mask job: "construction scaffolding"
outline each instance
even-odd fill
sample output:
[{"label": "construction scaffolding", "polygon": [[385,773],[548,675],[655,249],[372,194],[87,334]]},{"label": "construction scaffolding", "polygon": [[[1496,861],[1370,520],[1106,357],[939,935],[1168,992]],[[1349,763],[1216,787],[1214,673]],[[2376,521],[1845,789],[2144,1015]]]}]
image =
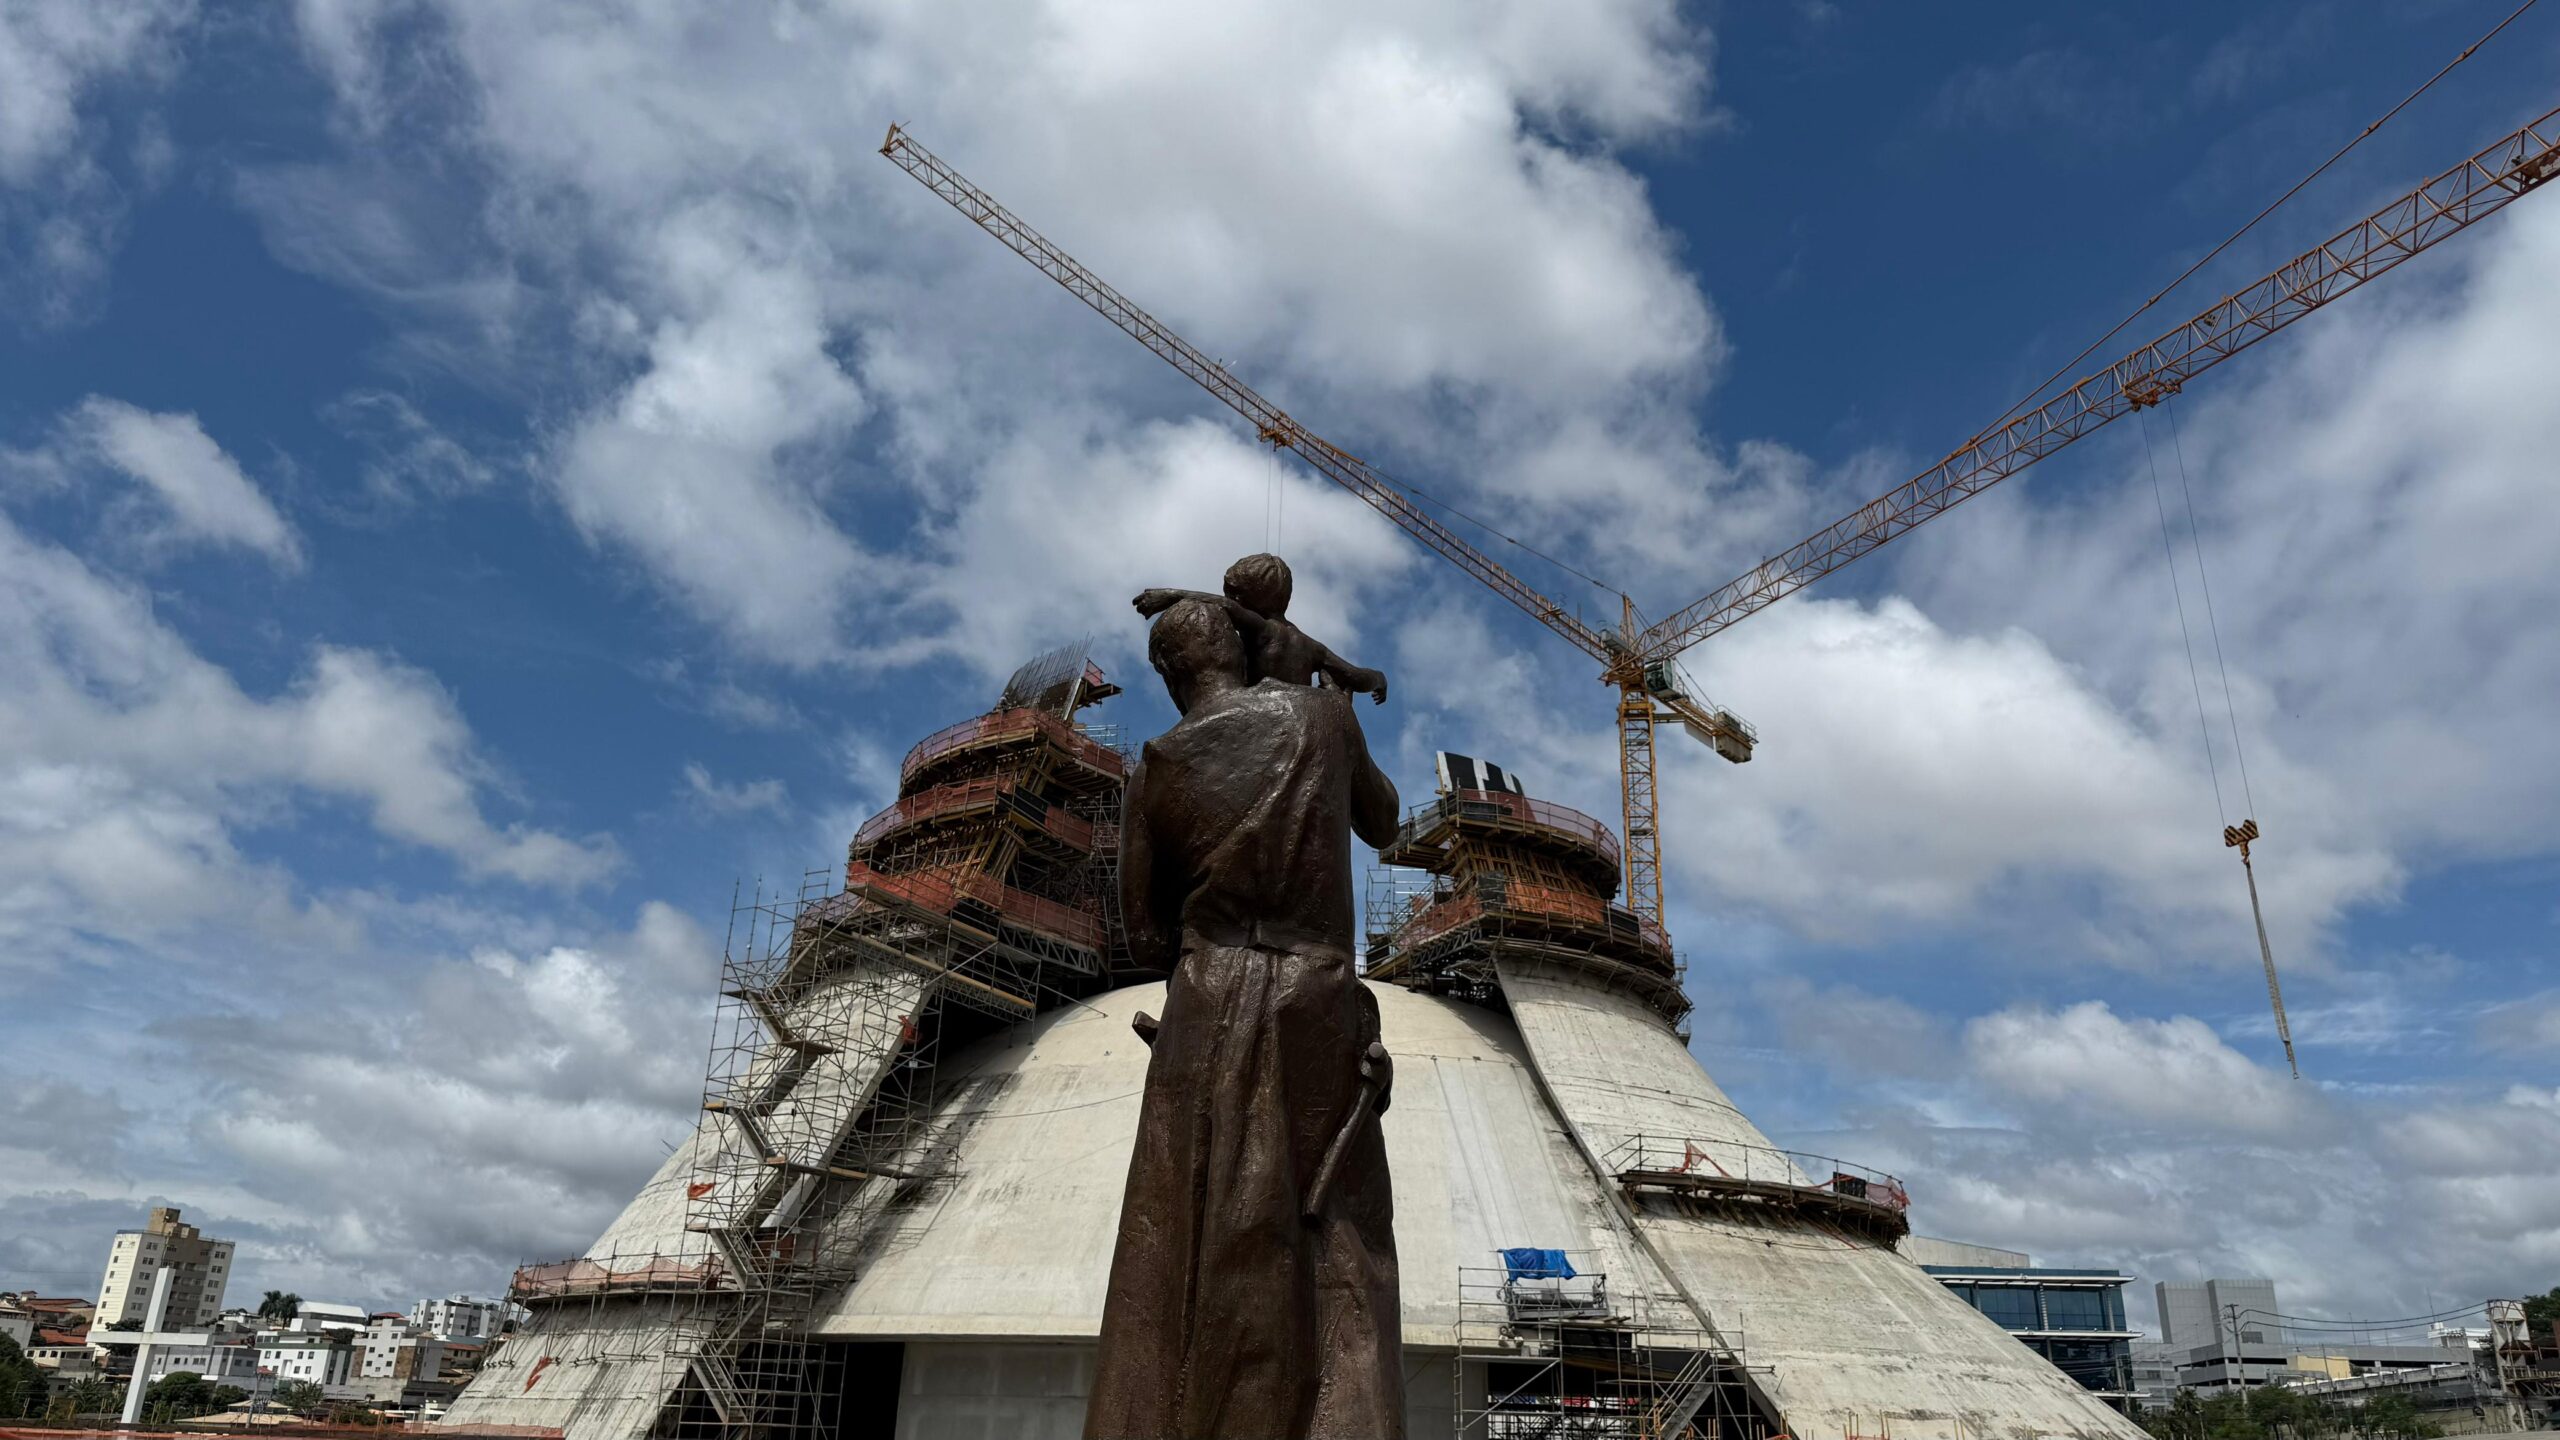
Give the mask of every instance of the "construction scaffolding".
[{"label": "construction scaffolding", "polygon": [[1460,1266],[1454,1375],[1458,1440],[1714,1440],[1765,1435],[1767,1428],[1754,1408],[1742,1373],[1676,1296],[1614,1290],[1607,1275],[1578,1269],[1572,1251],[1502,1251],[1499,1266]]},{"label": "construction scaffolding", "polygon": [[1601,1157],[1602,1168],[1625,1192],[1645,1191],[1729,1205],[1779,1209],[1862,1232],[1889,1245],[1909,1233],[1907,1190],[1895,1176],[1836,1158],[1721,1140],[1637,1134],[1629,1137]]},{"label": "construction scaffolding", "polygon": [[1660,927],[1614,901],[1623,869],[1620,844],[1607,826],[1577,810],[1503,790],[1459,789],[1414,808],[1379,855],[1380,867],[1372,871],[1365,903],[1365,971],[1370,979],[1482,1003],[1500,1003],[1495,963],[1505,957],[1561,963],[1611,988],[1625,990],[1677,1025],[1690,1009],[1684,990],[1685,966]]},{"label": "construction scaffolding", "polygon": [[570,1415],[604,1433],[688,1440],[836,1440],[842,1352],[808,1335],[816,1309],[855,1279],[882,1215],[946,1171],[956,1137],[936,1122],[935,1065],[944,1045],[957,1045],[1109,983],[1127,961],[1117,941],[1115,851],[1126,762],[1110,735],[1077,723],[1077,710],[1117,692],[1077,647],[1039,658],[1015,674],[997,708],[930,735],[904,758],[899,797],[856,831],[842,876],[811,871],[796,889],[743,896],[732,912],[698,1131],[663,1172],[662,1219],[680,1213],[681,1226],[637,1224],[626,1250],[612,1231],[588,1256],[519,1269],[510,1295],[535,1313],[515,1347],[525,1395],[552,1384]]}]

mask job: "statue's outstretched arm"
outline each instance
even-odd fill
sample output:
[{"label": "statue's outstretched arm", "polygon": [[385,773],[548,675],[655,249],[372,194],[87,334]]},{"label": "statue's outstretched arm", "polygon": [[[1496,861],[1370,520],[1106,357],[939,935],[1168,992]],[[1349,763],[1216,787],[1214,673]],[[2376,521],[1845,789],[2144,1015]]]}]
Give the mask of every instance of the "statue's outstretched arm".
[{"label": "statue's outstretched arm", "polygon": [[1328,648],[1318,644],[1319,661],[1317,668],[1334,686],[1348,692],[1370,694],[1374,703],[1383,704],[1387,698],[1388,682],[1382,671],[1356,665],[1340,657]]},{"label": "statue's outstretched arm", "polygon": [[1171,588],[1149,588],[1133,598],[1132,604],[1141,616],[1151,618],[1187,600],[1194,600],[1221,608],[1249,643],[1258,637],[1266,622],[1261,614],[1226,596]]}]

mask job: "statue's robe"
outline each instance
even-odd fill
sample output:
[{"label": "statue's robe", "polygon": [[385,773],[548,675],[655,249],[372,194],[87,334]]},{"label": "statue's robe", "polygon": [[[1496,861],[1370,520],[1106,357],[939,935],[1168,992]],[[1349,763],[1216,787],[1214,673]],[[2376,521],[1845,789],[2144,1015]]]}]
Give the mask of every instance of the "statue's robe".
[{"label": "statue's robe", "polygon": [[1151,1058],[1102,1324],[1098,1373],[1085,1427],[1088,1440],[1264,1440],[1264,1436],[1369,1440],[1403,1436],[1400,1312],[1387,1155],[1376,1119],[1364,1119],[1312,1225],[1301,1210],[1326,1151],[1361,1097],[1361,1056],[1379,1034],[1377,1003],[1355,973],[1351,834],[1383,844],[1398,819],[1394,787],[1372,762],[1346,694],[1267,680],[1205,701],[1145,748],[1123,805],[1123,917],[1135,961],[1172,970]]}]

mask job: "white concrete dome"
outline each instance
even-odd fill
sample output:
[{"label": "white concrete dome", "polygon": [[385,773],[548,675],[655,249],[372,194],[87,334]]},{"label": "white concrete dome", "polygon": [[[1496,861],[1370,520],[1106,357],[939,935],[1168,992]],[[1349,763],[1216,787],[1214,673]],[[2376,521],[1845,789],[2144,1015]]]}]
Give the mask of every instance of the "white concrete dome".
[{"label": "white concrete dome", "polygon": [[[1796,1208],[1623,1190],[1615,1178],[1633,1137],[1673,1137],[1727,1169],[1774,1150],[1653,1010],[1556,966],[1503,963],[1499,979],[1509,1012],[1376,984],[1385,1042],[1396,1058],[1395,1101],[1383,1121],[1393,1175],[1411,1436],[1454,1435],[1461,1267],[1492,1267],[1507,1246],[1569,1250],[1578,1269],[1606,1273],[1613,1296],[1652,1296],[1680,1312],[1681,1327],[1718,1334],[1795,1437],[1890,1431],[1899,1440],[2139,1439],[2141,1432],[1872,1233]],[[856,1430],[911,1439],[1078,1436],[1149,1053],[1129,1024],[1140,1011],[1161,1012],[1164,986],[1148,983],[1072,1001],[943,1054],[935,1065],[934,1178],[912,1185],[856,1239],[856,1277],[816,1309],[810,1335],[852,1344],[898,1393],[895,1425]],[[610,1300],[541,1317],[528,1343],[503,1346],[446,1418],[453,1423],[554,1425],[574,1440],[629,1440],[647,1433],[683,1362],[652,1358],[667,1312]],[[686,1196],[707,1127],[669,1158],[589,1256],[700,1256],[703,1245],[686,1227]],[[866,1002],[902,1014],[917,1002],[912,981],[873,975]],[[1820,1196],[1828,1175],[1797,1173],[1794,1186]],[[846,1072],[828,1085],[878,1084]]]},{"label": "white concrete dome", "polygon": [[[1452,1434],[1450,1372],[1461,1266],[1492,1267],[1505,1246],[1563,1248],[1621,1292],[1686,1290],[1763,1377],[1797,1436],[1837,1434],[1890,1415],[1895,1436],[2132,1436],[2140,1432],[1885,1244],[1833,1228],[1678,1205],[1634,1224],[1593,1162],[1627,1134],[1681,1135],[1707,1144],[1773,1148],[1649,1009],[1556,971],[1504,972],[1514,1014],[1376,985],[1385,1042],[1396,1058],[1396,1092],[1384,1122],[1393,1178],[1412,1435]],[[1002,1387],[1000,1358],[965,1366],[944,1344],[1078,1346],[1043,1369],[1049,1405],[997,1402],[1013,1433],[1038,1433],[1043,1416],[1069,1436],[1081,1411],[1080,1375],[1097,1332],[1149,1052],[1129,1027],[1138,1012],[1162,1013],[1163,985],[1112,990],[1004,1031],[942,1061],[942,1093],[958,1134],[950,1178],[881,1225],[861,1275],[814,1326],[828,1336],[905,1340],[911,1352],[899,1436],[949,1434],[928,1418]],[[935,1364],[954,1368],[936,1395]]]}]

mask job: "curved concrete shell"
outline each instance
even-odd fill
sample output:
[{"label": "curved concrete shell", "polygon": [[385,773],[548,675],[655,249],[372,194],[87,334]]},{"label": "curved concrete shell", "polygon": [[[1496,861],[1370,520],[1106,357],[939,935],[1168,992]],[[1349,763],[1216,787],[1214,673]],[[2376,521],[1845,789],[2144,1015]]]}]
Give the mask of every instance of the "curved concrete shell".
[{"label": "curved concrete shell", "polygon": [[[1678,1135],[1725,1169],[1770,1146],[1651,1009],[1557,968],[1506,966],[1502,979],[1511,1012],[1377,986],[1386,1040],[1398,1058],[1396,1099],[1384,1122],[1394,1174],[1412,1435],[1456,1434],[1461,1399],[1452,1368],[1462,1267],[1489,1267],[1502,1247],[1561,1248],[1620,1295],[1654,1295],[1688,1309],[1732,1351],[1792,1436],[1892,1433],[1901,1440],[2065,1436],[2130,1440],[2141,1433],[1872,1235],[1789,1209],[1621,1189],[1608,1155],[1636,1134]],[[936,1178],[910,1188],[857,1238],[857,1277],[820,1306],[812,1333],[896,1355],[898,1436],[1078,1434],[1148,1052],[1129,1027],[1135,1013],[1162,1009],[1162,985],[1136,985],[1071,1002],[943,1058],[936,1129],[949,1156]],[[651,1345],[688,1343],[680,1308],[597,1306],[527,1344],[506,1347],[447,1418],[458,1423],[559,1425],[575,1440],[622,1440],[645,1433],[681,1367]],[[685,1153],[678,1152],[600,1241],[596,1253],[684,1249]]]}]

